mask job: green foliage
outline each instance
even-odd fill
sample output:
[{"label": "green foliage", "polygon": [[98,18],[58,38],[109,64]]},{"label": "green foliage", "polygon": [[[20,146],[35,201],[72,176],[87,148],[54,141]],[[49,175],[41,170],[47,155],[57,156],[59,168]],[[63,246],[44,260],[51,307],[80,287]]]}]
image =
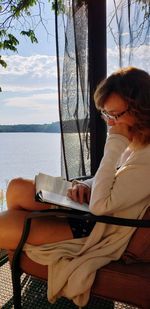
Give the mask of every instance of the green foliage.
[{"label": "green foliage", "polygon": [[6,68],[7,66],[7,64],[1,57],[0,55],[0,63],[2,67]]},{"label": "green foliage", "polygon": [[52,4],[52,10],[55,11],[57,9],[57,14],[64,13],[65,13],[65,6],[62,0],[57,0],[57,8],[56,6],[56,1],[53,1]]},{"label": "green foliage", "polygon": [[[18,35],[26,36],[30,39],[32,43],[38,43],[38,41],[36,37],[34,29],[31,28],[31,24],[33,28],[34,26],[31,13],[31,11],[32,7],[37,5],[38,3],[39,11],[39,15],[42,23],[41,10],[39,9],[41,9],[40,5],[43,5],[41,1],[39,0],[0,0],[0,49],[3,50],[8,50],[13,52],[17,52],[17,50],[19,43],[20,43],[18,38],[16,37],[15,33],[17,29],[17,21],[19,24],[19,28],[22,27],[22,31],[18,31]],[[0,55],[0,65],[5,68],[6,68],[7,64],[6,63],[2,58]],[[0,88],[0,93],[2,90],[0,86]],[[50,2],[49,0],[46,1]],[[26,26],[23,25],[25,24]],[[36,24],[35,27],[36,29]]]},{"label": "green foliage", "polygon": [[[40,22],[44,24],[44,19],[41,15],[41,8],[45,3],[46,1],[38,0],[0,0],[0,49],[3,50],[7,49],[14,52],[17,52],[17,47],[19,44],[19,39],[15,37],[14,33],[16,29],[16,22],[20,22],[21,28],[20,35],[26,36],[30,39],[32,43],[38,43],[35,31],[37,25],[34,25],[32,18],[32,8],[37,6],[39,10],[39,14],[38,12]],[[150,18],[150,0],[130,0],[131,2],[139,4],[144,12],[144,19],[147,20]],[[47,3],[51,4],[51,9],[55,11],[57,9],[57,14],[64,13],[66,9],[64,0],[57,0],[57,8],[56,7],[56,0],[47,0]],[[86,0],[78,0],[76,4],[80,7],[83,3],[89,2]],[[22,19],[26,24],[26,28],[24,27],[24,23],[19,21]]]},{"label": "green foliage", "polygon": [[[21,24],[22,29],[19,33],[24,36],[28,37],[32,43],[38,43],[38,40],[36,36],[35,31],[37,24],[34,24],[32,17],[32,7],[36,6],[39,10],[38,17],[39,15],[39,20],[44,26],[44,18],[41,14],[42,6],[44,6],[44,2],[40,0],[0,0],[0,49],[5,50],[7,49],[14,52],[17,52],[17,46],[19,45],[19,41],[14,34],[17,29],[17,21],[19,24],[19,29]],[[64,7],[63,0],[58,0],[58,13],[64,12]],[[56,9],[55,0],[47,0],[48,3],[52,5],[51,9],[54,10]],[[46,30],[46,26],[45,27]]]},{"label": "green foliage", "polygon": [[28,12],[28,8],[29,9],[33,6],[37,4],[38,1],[36,0],[21,0],[17,1],[13,1],[17,3],[12,5],[12,3],[11,5],[12,1],[8,1],[10,5],[10,9],[13,14],[13,16],[18,18],[23,12]]},{"label": "green foliage", "polygon": [[29,37],[32,43],[38,43],[38,41],[33,30],[29,29],[28,31],[21,31],[20,33],[21,35],[25,35],[25,36]]},{"label": "green foliage", "polygon": [[20,43],[19,42],[14,35],[13,35],[9,33],[7,35],[7,39],[4,39],[4,41],[0,43],[2,44],[0,45],[3,50],[8,49],[14,51],[14,52],[17,51],[17,50],[16,46]]},{"label": "green foliage", "polygon": [[[24,30],[20,31],[20,35],[25,35],[30,39],[32,43],[37,43],[38,41],[35,35],[34,29],[31,29],[30,25],[32,24],[32,20],[28,19],[32,17],[31,14],[31,8],[37,4],[41,5],[40,4],[40,0],[15,0],[17,1],[10,0],[6,1],[0,0],[0,16],[2,21],[0,23],[0,39],[1,43],[0,44],[0,48],[4,50],[8,49],[12,51],[17,52],[17,45],[19,45],[19,40],[14,36],[16,35],[12,34],[16,29],[16,21],[20,22],[22,29]],[[24,27],[24,23],[20,21],[22,17],[22,19],[25,23],[29,25],[29,29],[23,29]],[[40,11],[39,14],[40,16]]]},{"label": "green foliage", "polygon": [[[41,9],[44,5],[46,1],[38,0],[0,0],[0,50],[8,50],[13,52],[17,52],[17,48],[20,42],[19,41],[15,34],[17,29],[17,25],[21,26],[21,30],[17,31],[18,35],[26,36],[30,39],[32,43],[39,43],[35,33],[36,28],[39,22],[43,24],[46,30],[46,26],[44,24],[44,18],[41,13],[43,9]],[[32,8],[36,6],[39,10],[39,14],[38,12],[39,19],[38,23],[34,24],[32,17]],[[64,9],[63,0],[58,0],[58,13],[63,12],[64,14]],[[55,4],[55,0],[47,0],[48,3],[52,5],[52,10],[56,10]],[[0,55],[0,65],[5,68],[7,65]],[[1,92],[1,87],[0,90]]]}]

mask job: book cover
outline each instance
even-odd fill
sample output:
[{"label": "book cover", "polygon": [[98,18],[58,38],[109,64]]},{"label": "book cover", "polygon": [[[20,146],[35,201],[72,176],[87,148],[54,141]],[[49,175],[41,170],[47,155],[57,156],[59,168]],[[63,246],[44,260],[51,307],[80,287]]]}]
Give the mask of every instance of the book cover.
[{"label": "book cover", "polygon": [[61,177],[56,177],[48,175],[41,173],[40,173],[35,177],[36,195],[36,200],[47,203],[54,204],[61,207],[65,207],[78,210],[89,212],[88,204],[86,203],[81,204],[79,203],[75,202],[68,197],[67,196],[67,192],[70,187],[71,189],[71,182],[65,180]]}]

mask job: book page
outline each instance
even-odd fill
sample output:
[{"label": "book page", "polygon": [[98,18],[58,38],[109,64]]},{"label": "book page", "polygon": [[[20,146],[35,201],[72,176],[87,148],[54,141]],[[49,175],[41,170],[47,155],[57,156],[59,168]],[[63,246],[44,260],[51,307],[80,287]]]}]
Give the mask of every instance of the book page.
[{"label": "book page", "polygon": [[62,196],[58,194],[52,192],[48,192],[43,190],[42,192],[41,190],[41,196],[43,199],[43,201],[58,205],[60,206],[67,207],[78,210],[89,212],[88,204],[84,203],[82,204],[78,204],[80,203],[75,202],[68,197],[66,196]]},{"label": "book page", "polygon": [[55,177],[40,173],[35,177],[36,189],[36,193],[38,193],[43,190],[50,192],[51,192],[66,196],[67,192],[68,189],[71,188],[71,182],[65,180],[61,177]]},{"label": "book page", "polygon": [[36,191],[36,200],[43,202],[46,202],[52,204],[58,205],[64,207],[68,207],[70,208],[79,210],[89,212],[88,204],[84,203],[82,204],[75,202],[67,196],[67,190],[72,187],[72,186],[71,182],[67,181],[60,177],[54,177],[40,173],[35,177]]}]

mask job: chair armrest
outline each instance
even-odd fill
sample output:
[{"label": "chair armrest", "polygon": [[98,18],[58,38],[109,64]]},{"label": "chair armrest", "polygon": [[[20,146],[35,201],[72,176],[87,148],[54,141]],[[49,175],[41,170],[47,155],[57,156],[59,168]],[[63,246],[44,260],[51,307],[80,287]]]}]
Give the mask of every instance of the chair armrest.
[{"label": "chair armrest", "polygon": [[116,225],[128,226],[135,227],[141,227],[150,228],[150,220],[145,220],[139,219],[141,220],[135,219],[130,219],[117,217],[107,216],[103,215],[99,216],[94,215],[88,212],[66,209],[47,209],[49,210],[34,211],[27,215],[24,222],[24,226],[21,238],[16,250],[21,250],[26,241],[30,231],[31,223],[32,219],[39,218],[48,217],[48,216],[60,218],[60,219],[65,218],[73,218],[77,220],[79,219],[84,221],[87,220],[94,222],[98,222]]},{"label": "chair armrest", "polygon": [[24,245],[26,241],[30,231],[31,223],[32,219],[46,217],[50,216],[52,217],[56,217],[61,219],[64,218],[73,218],[77,220],[79,219],[84,221],[85,220],[89,220],[93,222],[98,222],[110,224],[126,226],[139,227],[150,227],[150,220],[145,220],[139,219],[141,220],[131,219],[121,218],[117,217],[107,216],[101,215],[103,216],[96,216],[88,212],[80,211],[76,210],[60,209],[53,210],[55,209],[47,209],[49,210],[34,211],[27,215],[25,219],[24,224],[22,235],[19,243],[15,251],[12,262],[12,268],[16,267],[16,266],[19,262],[21,252]]},{"label": "chair armrest", "polygon": [[78,181],[83,180],[83,181],[86,180],[93,178],[93,176],[91,175],[89,176],[81,176],[69,179],[69,181],[80,180]]},{"label": "chair armrest", "polygon": [[[44,210],[38,211],[33,211],[27,215],[24,221],[23,231],[19,242],[18,245],[15,250],[12,261],[12,269],[16,269],[19,264],[20,254],[21,256],[22,249],[27,239],[30,232],[31,224],[32,219],[41,218],[50,216],[52,217],[56,217],[61,219],[69,217],[71,217],[75,219],[79,219],[85,220],[89,218],[90,214],[91,213],[88,213],[76,210],[64,209],[48,209]],[[82,212],[82,217],[81,215]]]}]

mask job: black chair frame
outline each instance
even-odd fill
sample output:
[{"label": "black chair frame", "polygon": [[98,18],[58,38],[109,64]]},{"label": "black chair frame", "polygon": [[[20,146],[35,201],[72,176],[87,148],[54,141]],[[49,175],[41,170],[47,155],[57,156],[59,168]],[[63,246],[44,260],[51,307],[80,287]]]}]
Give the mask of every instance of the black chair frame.
[{"label": "black chair frame", "polygon": [[20,266],[20,259],[23,247],[27,239],[30,232],[31,223],[33,219],[40,217],[48,217],[46,216],[56,217],[60,219],[65,218],[73,218],[77,220],[80,219],[84,221],[85,220],[89,220],[93,222],[98,222],[124,226],[139,227],[150,228],[150,220],[146,220],[140,219],[141,220],[121,218],[108,216],[101,215],[103,216],[96,216],[90,213],[86,212],[82,212],[82,217],[81,215],[81,211],[62,209],[61,208],[56,210],[52,209],[39,211],[34,211],[27,215],[27,216],[24,222],[24,226],[21,238],[19,243],[15,251],[12,261],[11,269],[12,277],[13,290],[14,308],[16,309],[20,309],[21,307],[21,276],[22,272]]}]

